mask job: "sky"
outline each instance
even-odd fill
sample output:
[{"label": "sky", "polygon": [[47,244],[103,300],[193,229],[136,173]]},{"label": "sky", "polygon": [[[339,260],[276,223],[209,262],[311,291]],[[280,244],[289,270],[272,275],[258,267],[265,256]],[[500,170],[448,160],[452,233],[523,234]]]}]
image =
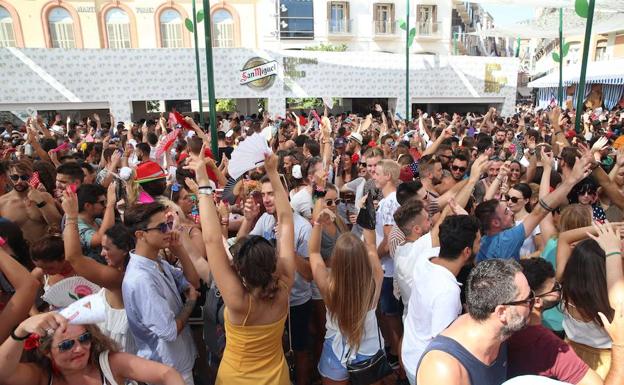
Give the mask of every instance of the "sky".
[{"label": "sky", "polygon": [[504,26],[516,23],[517,22],[533,18],[535,9],[534,7],[526,6],[516,6],[489,4],[482,4],[482,7],[492,15],[495,26]]}]

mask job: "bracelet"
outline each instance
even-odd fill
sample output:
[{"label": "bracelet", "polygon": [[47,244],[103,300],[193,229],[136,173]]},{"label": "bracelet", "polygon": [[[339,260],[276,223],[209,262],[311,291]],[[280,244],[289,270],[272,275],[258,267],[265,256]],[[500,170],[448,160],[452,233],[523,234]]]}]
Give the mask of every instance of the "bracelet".
[{"label": "bracelet", "polygon": [[622,255],[621,251],[613,251],[615,252],[611,252],[607,254],[606,254],[605,258],[606,258],[610,256],[617,255],[621,256]]},{"label": "bracelet", "polygon": [[15,332],[17,328],[17,325],[11,332],[10,337],[16,341],[24,341],[29,338],[31,334],[29,332],[26,336],[20,337],[15,334]]},{"label": "bracelet", "polygon": [[543,200],[545,199],[539,199],[539,203],[542,208],[549,212],[555,211],[554,210],[554,208],[552,208]]},{"label": "bracelet", "polygon": [[213,189],[211,188],[213,187],[209,185],[205,185],[203,186],[199,186],[198,189],[209,188]]},{"label": "bracelet", "polygon": [[312,222],[313,227],[314,226],[321,225],[321,223],[315,220],[315,221]]}]

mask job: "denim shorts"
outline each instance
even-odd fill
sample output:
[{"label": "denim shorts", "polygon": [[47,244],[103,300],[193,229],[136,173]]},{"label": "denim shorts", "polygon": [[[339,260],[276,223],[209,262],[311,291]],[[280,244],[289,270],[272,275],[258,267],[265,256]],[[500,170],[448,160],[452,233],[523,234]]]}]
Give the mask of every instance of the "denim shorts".
[{"label": "denim shorts", "polygon": [[[321,355],[318,366],[318,370],[321,376],[328,378],[334,381],[343,381],[349,378],[348,372],[345,366],[342,365],[341,361],[334,353],[332,347],[333,337],[331,338],[325,339]],[[357,354],[352,363],[360,362],[371,358],[372,356]]]},{"label": "denim shorts", "polygon": [[392,316],[402,315],[403,309],[402,302],[394,297],[393,278],[391,277],[384,277],[382,283],[379,302],[380,309],[381,313],[385,315]]}]

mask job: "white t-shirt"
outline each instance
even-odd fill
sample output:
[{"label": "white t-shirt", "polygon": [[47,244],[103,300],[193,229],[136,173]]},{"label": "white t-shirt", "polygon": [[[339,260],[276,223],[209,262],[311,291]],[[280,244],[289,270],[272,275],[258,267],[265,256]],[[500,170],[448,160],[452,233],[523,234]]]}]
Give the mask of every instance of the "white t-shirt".
[{"label": "white t-shirt", "polygon": [[415,267],[418,261],[423,258],[428,258],[439,255],[439,247],[433,247],[431,233],[426,233],[415,241],[406,243],[397,247],[394,256],[395,276],[400,293],[401,299],[404,305],[404,312],[403,317],[405,318],[407,314],[408,305],[414,280],[414,275]]},{"label": "white t-shirt", "polygon": [[462,308],[460,298],[460,285],[453,274],[446,268],[433,263],[427,258],[421,258],[416,262],[407,315],[404,324],[404,334],[402,346],[402,359],[405,369],[411,376],[415,376],[418,364],[425,349],[432,339],[446,328],[461,314]]},{"label": "white t-shirt", "polygon": [[[530,254],[536,251],[535,238],[537,235],[541,234],[541,231],[539,225],[537,225],[531,234],[525,240],[521,247],[519,254],[522,257]],[[523,222],[522,220],[518,221],[515,221],[516,226],[517,225]]]},{"label": "white t-shirt", "polygon": [[311,219],[314,205],[311,193],[309,192],[307,186],[296,193],[292,198],[290,203],[294,211],[302,216],[307,219]]},{"label": "white t-shirt", "polygon": [[[375,229],[376,235],[376,243],[377,247],[381,244],[384,238],[384,226],[390,226],[395,225],[394,217],[393,216],[395,212],[400,206],[396,198],[396,191],[381,199],[381,200],[378,204],[378,208],[376,212],[376,225]],[[394,263],[388,254],[384,256],[381,256],[381,262],[384,273],[384,277],[394,277]]]}]

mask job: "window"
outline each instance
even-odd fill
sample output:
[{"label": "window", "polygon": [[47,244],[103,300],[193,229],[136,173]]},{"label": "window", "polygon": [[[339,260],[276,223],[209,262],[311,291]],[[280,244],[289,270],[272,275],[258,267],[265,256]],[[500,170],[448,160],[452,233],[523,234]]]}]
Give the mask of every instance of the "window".
[{"label": "window", "polygon": [[10,14],[6,8],[0,6],[0,47],[16,47],[16,41],[14,32],[13,27],[13,22]]},{"label": "window", "polygon": [[395,33],[394,10],[394,4],[374,4],[374,12],[375,34],[391,34]]},{"label": "window", "polygon": [[599,61],[608,60],[607,49],[607,39],[601,39],[596,42],[595,56],[595,61]]},{"label": "window", "polygon": [[234,20],[231,13],[225,9],[219,9],[213,13],[213,47],[228,48],[235,46],[234,25]]},{"label": "window", "polygon": [[417,34],[423,36],[428,36],[432,35],[437,32],[436,15],[437,7],[434,5],[417,5]]},{"label": "window", "polygon": [[345,33],[350,32],[349,11],[349,3],[342,1],[332,1],[328,3],[328,33]]},{"label": "window", "polygon": [[108,47],[116,49],[127,48],[131,48],[130,23],[130,19],[127,13],[123,10],[119,8],[114,8],[106,12],[105,20],[108,43]]},{"label": "window", "polygon": [[73,20],[69,12],[65,9],[61,7],[54,7],[48,14],[48,24],[50,33],[51,45],[52,48],[75,48],[76,46],[74,34],[74,25]]},{"label": "window", "polygon": [[579,62],[580,52],[580,43],[578,42],[571,42],[568,54],[565,58],[567,59],[567,63],[565,64],[576,64]]},{"label": "window", "polygon": [[280,0],[278,12],[279,16],[278,30],[280,39],[314,39],[314,23],[313,4],[312,0]]},{"label": "window", "polygon": [[179,48],[183,47],[182,24],[182,18],[179,12],[173,9],[165,9],[160,15],[160,28],[162,47],[165,48]]}]

